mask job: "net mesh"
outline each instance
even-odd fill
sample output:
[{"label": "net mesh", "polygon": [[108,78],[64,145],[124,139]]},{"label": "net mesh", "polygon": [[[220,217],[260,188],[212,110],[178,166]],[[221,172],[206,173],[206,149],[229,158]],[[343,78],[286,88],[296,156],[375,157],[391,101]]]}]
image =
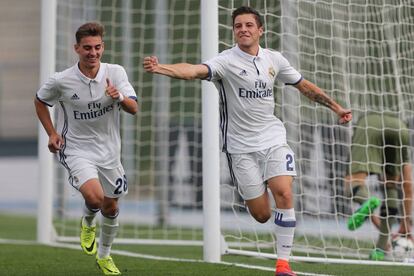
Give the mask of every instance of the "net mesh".
[{"label": "net mesh", "polygon": [[[57,72],[77,62],[73,49],[75,31],[84,21],[99,20],[106,26],[104,62],[117,63],[124,66],[139,97],[140,112],[136,117],[122,116],[123,163],[128,175],[129,194],[121,203],[121,225],[119,237],[124,238],[202,241],[201,146],[201,81],[183,81],[145,74],[141,65],[143,56],[156,54],[162,63],[200,63],[200,1],[181,0],[171,1],[86,1],[58,1]],[[229,1],[219,0],[219,51],[233,46],[231,11],[240,5],[251,5],[263,15],[265,33],[262,39],[262,46],[280,51],[305,78],[315,83],[341,104],[352,109],[355,122],[367,113],[391,114],[412,125],[414,78],[414,23],[412,19],[414,7],[411,1],[359,0],[310,1],[303,0]],[[352,204],[346,192],[344,179],[348,170],[352,130],[352,126],[339,126],[335,114],[326,108],[312,102],[302,96],[293,88],[277,84],[275,95],[276,107],[275,113],[286,125],[288,136],[288,142],[296,154],[298,176],[295,181],[295,209],[298,222],[293,255],[365,259],[374,246],[379,232],[369,222],[356,232],[346,230],[346,220],[357,206]],[[262,225],[254,222],[230,180],[225,157],[221,157],[221,224],[222,234],[230,248],[274,254],[275,248],[271,222]],[[82,199],[67,184],[67,173],[56,164],[58,175],[55,197],[55,227],[59,236],[77,235]],[[367,183],[372,192],[379,194],[381,185],[375,177],[369,177]]]}]

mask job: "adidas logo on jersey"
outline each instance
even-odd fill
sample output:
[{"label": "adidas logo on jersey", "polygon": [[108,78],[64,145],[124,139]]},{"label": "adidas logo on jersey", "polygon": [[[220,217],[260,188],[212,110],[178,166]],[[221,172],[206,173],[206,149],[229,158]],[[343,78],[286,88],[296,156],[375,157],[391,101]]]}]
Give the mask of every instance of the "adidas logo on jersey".
[{"label": "adidas logo on jersey", "polygon": [[76,93],[72,95],[71,100],[79,100],[80,99],[78,95]]},{"label": "adidas logo on jersey", "polygon": [[247,76],[247,74],[246,70],[243,69],[239,74],[241,76]]}]

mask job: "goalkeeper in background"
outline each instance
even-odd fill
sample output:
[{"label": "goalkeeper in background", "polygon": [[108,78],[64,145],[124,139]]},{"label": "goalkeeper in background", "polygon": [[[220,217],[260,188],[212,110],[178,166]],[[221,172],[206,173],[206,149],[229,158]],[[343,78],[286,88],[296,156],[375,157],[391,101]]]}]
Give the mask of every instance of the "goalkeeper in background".
[{"label": "goalkeeper in background", "polygon": [[264,223],[272,217],[270,198],[266,190],[269,188],[277,205],[274,217],[277,253],[276,275],[281,276],[295,275],[288,263],[293,243],[294,231],[296,224],[292,190],[293,178],[296,174],[294,153],[287,144],[285,126],[274,114],[274,82],[278,81],[294,86],[307,97],[329,108],[337,114],[340,123],[348,123],[352,118],[351,111],[342,107],[323,92],[319,87],[303,78],[279,52],[260,47],[259,41],[264,31],[261,17],[257,11],[249,7],[240,7],[233,11],[233,32],[236,45],[202,64],[195,65],[186,63],[172,64],[159,64],[156,56],[144,57],[143,67],[148,72],[185,80],[200,79],[214,82],[220,94],[221,108],[221,125],[223,149],[227,156],[232,177],[252,216],[260,223]]},{"label": "goalkeeper in background", "polygon": [[[104,49],[103,35],[104,27],[99,23],[91,22],[80,26],[76,33],[76,42],[74,49],[80,59],[76,64],[62,72],[56,73],[40,88],[36,95],[35,104],[37,115],[49,137],[48,147],[51,152],[56,154],[60,162],[68,171],[70,184],[81,193],[85,201],[83,208],[83,216],[81,222],[81,247],[87,255],[96,255],[96,261],[99,267],[105,275],[117,275],[121,274],[110,256],[110,250],[118,228],[118,199],[128,193],[126,176],[120,160],[120,153],[121,143],[119,130],[120,126],[120,110],[134,115],[138,110],[136,93],[129,82],[124,68],[118,65],[101,63],[101,59]],[[95,238],[96,222],[96,215],[100,211],[102,215],[100,238],[98,249]],[[47,106],[56,105],[57,115],[56,128],[53,124]]]},{"label": "goalkeeper in background", "polygon": [[[411,236],[412,190],[412,167],[410,162],[409,139],[409,133],[406,124],[397,117],[390,115],[371,112],[359,119],[352,138],[350,174],[346,178],[347,187],[349,187],[353,201],[361,204],[360,208],[348,219],[348,230],[354,230],[360,227],[368,217],[373,214],[374,210],[381,205],[379,222],[377,216],[372,216],[373,222],[379,229],[379,236],[376,247],[370,255],[372,260],[383,260],[389,244],[391,227],[396,222],[399,206],[399,190],[402,186],[403,201],[402,208],[402,219],[400,225],[399,233]],[[383,184],[384,200],[382,206],[379,198],[370,195],[365,182],[367,176],[376,173]]]}]

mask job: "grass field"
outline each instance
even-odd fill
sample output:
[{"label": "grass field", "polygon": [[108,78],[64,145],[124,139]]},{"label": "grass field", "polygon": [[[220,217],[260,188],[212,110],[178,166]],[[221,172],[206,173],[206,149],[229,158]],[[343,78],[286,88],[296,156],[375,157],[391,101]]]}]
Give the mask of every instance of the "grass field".
[{"label": "grass field", "polygon": [[[94,257],[87,256],[82,253],[78,245],[56,246],[57,247],[39,245],[34,242],[36,237],[36,222],[34,218],[21,216],[8,216],[0,214],[1,225],[0,230],[0,275],[101,275],[94,263]],[[262,259],[240,256],[224,255],[221,260],[226,264],[210,264],[202,262],[202,248],[190,246],[175,247],[177,246],[119,245],[114,245],[113,258],[124,275],[241,275],[275,275],[272,271],[274,260]],[[414,268],[401,266],[379,266],[323,264],[292,262],[292,268],[300,275],[362,275],[366,276],[373,275],[414,275]],[[247,264],[266,268],[268,270],[239,267],[235,265],[228,265],[227,263]]]}]

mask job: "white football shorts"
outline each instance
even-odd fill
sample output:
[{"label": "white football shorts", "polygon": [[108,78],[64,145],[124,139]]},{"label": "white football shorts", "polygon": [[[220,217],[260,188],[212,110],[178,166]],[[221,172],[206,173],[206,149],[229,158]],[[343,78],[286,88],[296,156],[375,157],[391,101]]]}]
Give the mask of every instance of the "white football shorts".
[{"label": "white football shorts", "polygon": [[285,144],[284,145],[280,145],[256,152],[239,154],[228,154],[229,166],[233,180],[237,186],[241,197],[245,200],[250,200],[258,197],[264,194],[267,185],[265,182],[272,177],[284,175],[297,176],[296,172],[294,154],[289,145]]},{"label": "white football shorts", "polygon": [[125,172],[122,165],[116,168],[111,169],[107,169],[96,165],[86,159],[77,157],[75,158],[69,158],[65,159],[65,164],[62,164],[69,170],[69,183],[78,190],[87,181],[91,179],[98,179],[102,187],[105,196],[111,198],[118,198],[123,196],[128,193],[128,187]]}]

